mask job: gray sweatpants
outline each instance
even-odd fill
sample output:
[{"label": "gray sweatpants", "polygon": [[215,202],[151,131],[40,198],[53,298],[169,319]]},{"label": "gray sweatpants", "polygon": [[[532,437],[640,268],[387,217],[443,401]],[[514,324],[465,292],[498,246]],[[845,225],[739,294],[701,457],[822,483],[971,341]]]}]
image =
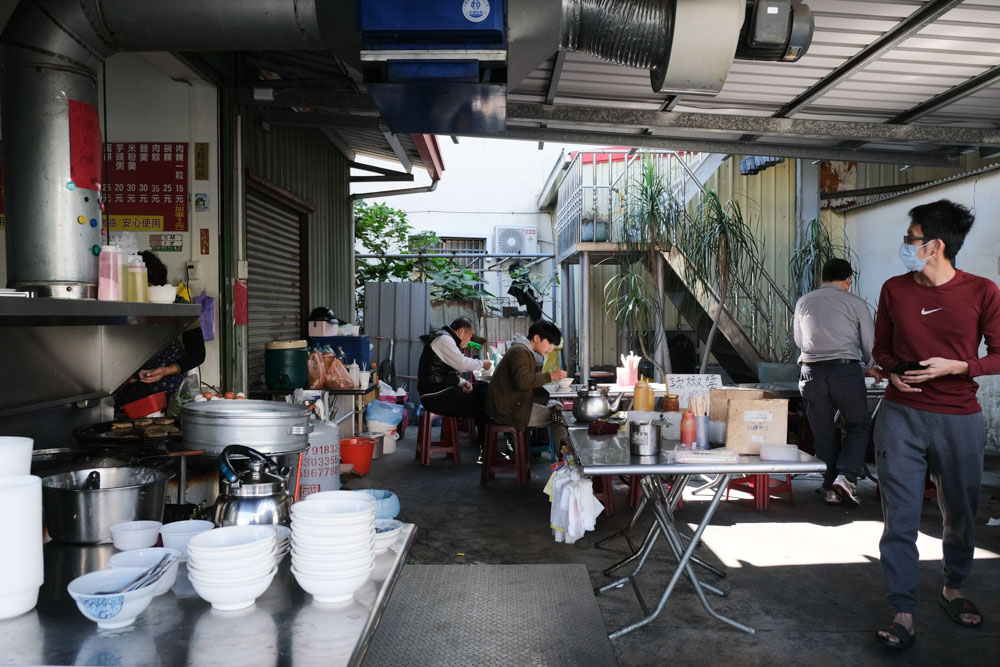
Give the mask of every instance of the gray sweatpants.
[{"label": "gray sweatpants", "polygon": [[913,613],[917,600],[915,596],[919,577],[919,558],[916,544],[924,495],[925,474],[929,469],[931,479],[937,487],[937,497],[943,520],[942,542],[945,586],[958,589],[971,570],[975,540],[975,517],[978,509],[986,439],[984,414],[954,415],[927,412],[884,400],[875,425],[874,435],[878,476],[885,526],[880,542],[881,568],[890,592],[886,598],[898,613]]}]

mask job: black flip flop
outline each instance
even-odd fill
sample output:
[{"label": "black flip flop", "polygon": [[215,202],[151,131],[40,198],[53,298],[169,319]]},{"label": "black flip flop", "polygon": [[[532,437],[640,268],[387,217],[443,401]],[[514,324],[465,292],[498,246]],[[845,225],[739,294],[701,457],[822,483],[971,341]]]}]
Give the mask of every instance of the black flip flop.
[{"label": "black flip flop", "polygon": [[[948,617],[958,625],[969,628],[977,628],[981,626],[984,618],[982,614],[974,604],[969,600],[965,598],[956,598],[949,601],[942,594],[938,599],[939,604],[946,610]],[[974,623],[970,623],[962,620],[961,614],[974,614],[979,616],[980,620]]]},{"label": "black flip flop", "polygon": [[897,642],[893,642],[881,636],[876,631],[875,638],[887,647],[898,650],[902,650],[911,647],[915,641],[915,634],[911,633],[902,625],[898,623],[892,623],[878,632],[886,632],[900,640]]}]

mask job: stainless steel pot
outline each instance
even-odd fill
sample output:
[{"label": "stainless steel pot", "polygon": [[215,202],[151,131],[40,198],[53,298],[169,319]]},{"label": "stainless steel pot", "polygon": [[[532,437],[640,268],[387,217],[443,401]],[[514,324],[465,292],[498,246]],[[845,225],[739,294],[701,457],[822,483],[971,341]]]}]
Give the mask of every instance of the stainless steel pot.
[{"label": "stainless steel pot", "polygon": [[375,459],[381,458],[384,454],[384,441],[385,435],[384,433],[370,432],[363,432],[356,435],[357,438],[372,439],[375,443],[372,458]]},{"label": "stainless steel pot", "polygon": [[267,401],[235,400],[214,400],[186,403],[182,409],[182,442],[185,449],[203,450],[210,455],[219,455],[227,445],[239,444],[269,455],[302,451],[308,447],[308,437],[314,426],[309,422],[311,411],[302,405]]},{"label": "stainless steel pot", "polygon": [[577,422],[592,422],[609,416],[617,410],[623,394],[619,394],[611,403],[608,398],[608,392],[606,388],[598,388],[596,381],[591,380],[588,387],[580,389],[574,399],[572,413]]},{"label": "stainless steel pot", "polygon": [[[162,520],[167,482],[172,473],[161,469],[140,467],[109,467],[81,469],[49,476],[42,479],[43,508],[48,533],[54,540],[79,544],[111,543],[110,526],[122,522],[136,520]],[[81,489],[89,478],[96,481],[95,488]],[[97,477],[91,477],[96,471]]]},{"label": "stainless steel pot", "polygon": [[628,423],[630,454],[634,456],[655,456],[659,454],[660,444],[660,437],[662,422],[658,421],[639,421]]}]

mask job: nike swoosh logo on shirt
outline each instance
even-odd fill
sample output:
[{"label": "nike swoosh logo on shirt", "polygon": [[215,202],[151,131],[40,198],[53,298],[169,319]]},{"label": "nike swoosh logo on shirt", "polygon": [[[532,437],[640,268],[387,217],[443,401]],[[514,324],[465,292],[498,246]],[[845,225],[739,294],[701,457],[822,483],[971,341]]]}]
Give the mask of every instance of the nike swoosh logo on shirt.
[{"label": "nike swoosh logo on shirt", "polygon": [[922,308],[921,311],[921,315],[925,315],[933,313],[942,310],[942,308],[939,308],[931,310],[927,310]]}]

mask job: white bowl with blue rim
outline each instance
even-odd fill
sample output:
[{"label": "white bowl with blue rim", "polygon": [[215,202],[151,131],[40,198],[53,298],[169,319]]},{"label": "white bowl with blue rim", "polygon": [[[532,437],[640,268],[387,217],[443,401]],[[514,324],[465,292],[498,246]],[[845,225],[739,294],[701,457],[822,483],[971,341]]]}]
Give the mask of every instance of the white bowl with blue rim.
[{"label": "white bowl with blue rim", "polygon": [[378,519],[374,522],[376,531],[374,549],[377,555],[387,550],[396,540],[403,526],[403,522],[395,519]]},{"label": "white bowl with blue rim", "polygon": [[156,585],[148,585],[128,592],[97,594],[103,591],[112,591],[120,589],[149,569],[144,567],[120,567],[92,572],[76,578],[67,585],[67,589],[83,615],[103,629],[114,629],[126,627],[132,624],[140,613],[150,604],[156,589]]}]

